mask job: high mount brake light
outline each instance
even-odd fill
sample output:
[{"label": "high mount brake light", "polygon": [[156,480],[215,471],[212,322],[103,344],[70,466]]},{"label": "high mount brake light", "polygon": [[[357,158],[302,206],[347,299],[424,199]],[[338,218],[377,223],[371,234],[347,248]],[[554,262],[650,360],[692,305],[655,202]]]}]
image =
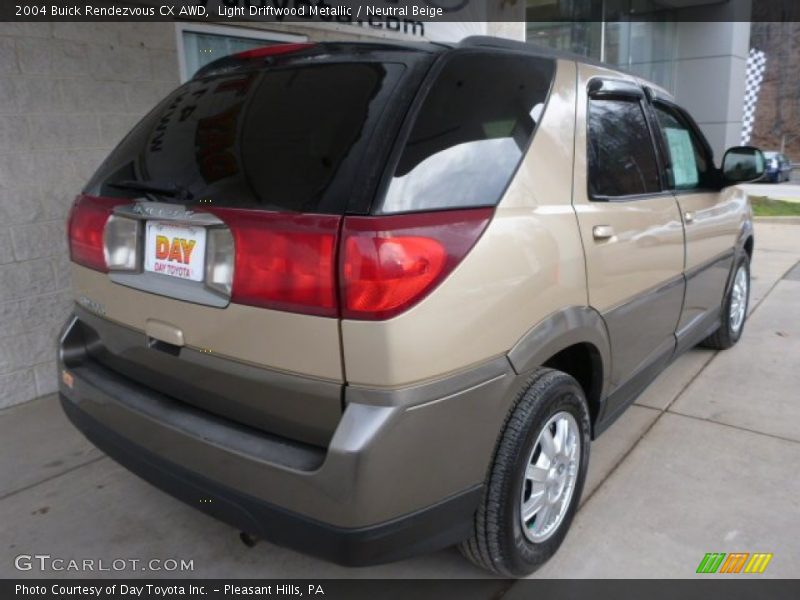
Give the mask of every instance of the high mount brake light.
[{"label": "high mount brake light", "polygon": [[252,59],[294,53],[310,48],[317,44],[311,43],[290,43],[288,44],[275,44],[244,51],[234,54],[233,57],[237,59]]}]

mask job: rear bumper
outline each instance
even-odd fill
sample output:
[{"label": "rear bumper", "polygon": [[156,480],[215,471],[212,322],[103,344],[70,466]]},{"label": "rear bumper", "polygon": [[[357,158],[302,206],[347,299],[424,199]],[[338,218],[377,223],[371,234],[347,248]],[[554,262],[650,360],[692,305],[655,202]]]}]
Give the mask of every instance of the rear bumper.
[{"label": "rear bumper", "polygon": [[90,416],[62,394],[61,403],[71,422],[95,445],[120,464],[162,490],[196,508],[231,525],[272,542],[349,566],[362,566],[395,560],[452,545],[468,536],[471,519],[480,497],[480,485],[430,507],[388,522],[361,528],[343,528],[317,521],[274,505],[169,462],[126,439]]},{"label": "rear bumper", "polygon": [[482,484],[515,378],[506,359],[498,359],[455,377],[422,386],[391,391],[347,389],[348,404],[327,449],[282,438],[232,422],[159,393],[106,368],[68,341],[73,320],[63,335],[59,366],[72,376],[60,384],[61,402],[68,417],[94,444],[131,471],[175,497],[242,530],[271,541],[347,565],[367,565],[394,560],[456,544],[469,535]]}]

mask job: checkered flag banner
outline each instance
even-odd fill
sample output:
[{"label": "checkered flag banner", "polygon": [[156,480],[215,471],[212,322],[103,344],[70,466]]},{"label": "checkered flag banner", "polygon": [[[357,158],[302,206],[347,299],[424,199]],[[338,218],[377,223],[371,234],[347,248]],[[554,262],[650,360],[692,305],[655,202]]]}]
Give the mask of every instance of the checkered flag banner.
[{"label": "checkered flag banner", "polygon": [[758,97],[764,77],[766,62],[766,55],[762,50],[750,49],[747,63],[746,74],[746,85],[744,97],[741,142],[742,145],[747,145],[750,141],[754,125]]}]

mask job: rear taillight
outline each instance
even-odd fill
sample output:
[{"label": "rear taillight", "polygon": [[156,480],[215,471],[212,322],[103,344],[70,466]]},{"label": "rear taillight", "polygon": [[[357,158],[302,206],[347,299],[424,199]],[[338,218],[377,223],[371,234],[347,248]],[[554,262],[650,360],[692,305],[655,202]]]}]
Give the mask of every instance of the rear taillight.
[{"label": "rear taillight", "polygon": [[231,231],[235,249],[231,301],[237,303],[324,316],[337,316],[335,274],[335,254],[341,217],[321,215],[277,213],[222,208],[208,210],[224,221]]},{"label": "rear taillight", "polygon": [[[231,302],[301,313],[364,320],[388,319],[409,308],[427,295],[453,270],[479,238],[491,216],[493,209],[485,208],[375,217],[345,217],[340,234],[341,217],[335,216],[265,212],[240,209],[215,208],[208,210],[227,224],[233,240],[233,248],[223,251],[222,255],[234,255]],[[218,265],[221,261],[214,259],[209,264]],[[337,247],[339,252],[337,271]]]},{"label": "rear taillight", "polygon": [[345,218],[342,236],[343,252],[341,268],[342,318],[376,320],[390,318],[416,304],[436,287],[456,266],[473,246],[485,228],[493,211],[490,207],[392,216],[356,217]]},{"label": "rear taillight", "polygon": [[106,224],[115,206],[119,204],[130,203],[130,200],[121,199],[99,198],[82,194],[76,198],[71,210],[68,222],[68,237],[71,261],[100,272],[108,272],[108,266],[106,260],[104,244],[104,235]]},{"label": "rear taillight", "polygon": [[[207,208],[225,224],[208,228],[204,285],[226,296],[235,303],[314,315],[364,320],[379,320],[391,318],[419,302],[450,274],[481,236],[494,210],[483,208],[383,216],[340,216],[270,212],[230,208]],[[71,260],[79,264],[103,272],[111,270],[138,271],[141,267],[141,222],[119,215],[112,215],[114,207],[131,201],[79,195],[74,204],[68,224]]]}]

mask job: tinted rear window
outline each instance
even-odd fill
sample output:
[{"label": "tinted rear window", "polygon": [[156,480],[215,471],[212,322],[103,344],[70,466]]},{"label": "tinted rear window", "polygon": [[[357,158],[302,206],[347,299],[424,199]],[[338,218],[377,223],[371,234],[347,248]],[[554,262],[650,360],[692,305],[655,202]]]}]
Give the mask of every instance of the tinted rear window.
[{"label": "tinted rear window", "polygon": [[388,213],[460,207],[493,206],[498,202],[529,144],[543,111],[555,69],[553,61],[545,58],[495,54],[457,53],[449,57],[424,100],[414,122],[382,203],[376,212]]},{"label": "tinted rear window", "polygon": [[191,81],[174,92],[139,123],[105,161],[86,188],[89,193],[108,196],[141,197],[143,192],[119,188],[141,183],[163,188],[185,190],[193,203],[275,210],[328,213],[343,213],[367,138],[403,71],[403,65],[374,63],[330,63],[317,65],[242,72]]}]

